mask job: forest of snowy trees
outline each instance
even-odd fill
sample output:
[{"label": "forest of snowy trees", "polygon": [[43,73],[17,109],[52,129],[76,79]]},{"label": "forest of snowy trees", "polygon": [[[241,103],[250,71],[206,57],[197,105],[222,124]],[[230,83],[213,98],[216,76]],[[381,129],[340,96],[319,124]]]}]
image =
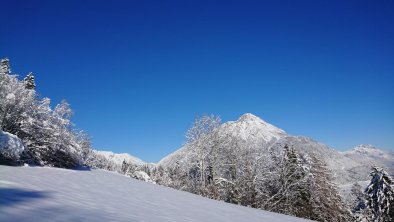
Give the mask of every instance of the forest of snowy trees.
[{"label": "forest of snowy trees", "polygon": [[300,153],[289,144],[277,144],[273,146],[266,143],[255,143],[227,134],[221,133],[218,129],[221,124],[220,118],[215,116],[204,116],[197,118],[192,127],[186,132],[185,157],[168,165],[153,164],[139,165],[124,160],[121,166],[117,166],[101,154],[93,151],[88,136],[75,128],[71,121],[72,111],[68,103],[63,101],[52,109],[49,98],[41,98],[35,90],[36,86],[33,73],[29,73],[23,80],[19,80],[17,75],[12,73],[8,59],[2,59],[1,63],[0,76],[0,125],[1,133],[14,135],[22,141],[24,149],[17,152],[10,152],[6,149],[0,149],[0,163],[12,165],[29,164],[70,168],[81,165],[114,171],[136,178],[230,203],[321,221],[372,221],[381,222],[394,220],[394,182],[390,175],[382,168],[374,167],[371,173],[371,182],[365,189],[356,183],[352,189],[352,203],[346,203],[339,195],[337,186],[334,182],[332,173],[323,159],[313,153]]},{"label": "forest of snowy trees", "polygon": [[49,98],[41,98],[35,90],[36,85],[33,73],[29,73],[23,80],[19,80],[17,75],[12,74],[9,59],[2,59],[0,70],[0,128],[2,132],[6,132],[16,136],[22,140],[25,149],[21,153],[9,152],[5,149],[0,149],[0,162],[4,164],[18,165],[25,163],[37,165],[46,165],[50,166],[71,168],[83,164],[84,160],[91,149],[89,139],[84,132],[76,130],[70,120],[72,115],[72,111],[69,104],[64,100],[52,110]]},{"label": "forest of snowy trees", "polygon": [[334,185],[329,171],[322,160],[314,156],[301,156],[295,149],[286,145],[278,149],[269,149],[261,144],[251,144],[228,135],[223,135],[216,130],[220,123],[220,118],[213,116],[204,116],[197,119],[191,129],[186,134],[188,151],[188,156],[185,161],[177,162],[175,166],[166,169],[160,166],[152,170],[151,177],[160,184],[187,191],[207,197],[232,203],[320,221],[351,221],[351,216],[342,202]]}]

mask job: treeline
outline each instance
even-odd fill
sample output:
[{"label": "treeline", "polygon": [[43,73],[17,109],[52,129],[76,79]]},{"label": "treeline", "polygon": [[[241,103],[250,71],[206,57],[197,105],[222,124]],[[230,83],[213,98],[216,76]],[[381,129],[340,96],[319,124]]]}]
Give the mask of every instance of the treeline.
[{"label": "treeline", "polygon": [[35,89],[36,85],[33,73],[29,73],[23,80],[19,80],[17,75],[11,72],[10,64],[8,59],[2,59],[0,69],[0,127],[1,131],[11,133],[21,139],[25,148],[22,153],[13,153],[13,155],[7,155],[6,149],[0,150],[0,163],[17,165],[25,163],[37,165],[46,165],[60,167],[71,168],[82,164],[91,149],[90,141],[87,135],[83,132],[76,129],[71,121],[72,111],[69,104],[64,100],[52,110],[49,98],[40,98]]}]

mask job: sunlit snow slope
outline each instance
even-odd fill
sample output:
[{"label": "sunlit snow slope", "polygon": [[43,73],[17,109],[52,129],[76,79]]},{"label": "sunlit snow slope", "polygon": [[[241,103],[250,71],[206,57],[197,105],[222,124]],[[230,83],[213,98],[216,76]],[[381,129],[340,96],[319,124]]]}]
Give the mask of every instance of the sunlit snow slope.
[{"label": "sunlit snow slope", "polygon": [[271,222],[280,221],[306,221],[306,220],[279,214],[234,205],[208,199],[188,193],[132,179],[122,175],[101,170],[70,170],[53,168],[33,167],[16,167],[0,166],[0,221],[172,221],[216,221],[224,221],[228,222],[235,221],[267,221]]}]

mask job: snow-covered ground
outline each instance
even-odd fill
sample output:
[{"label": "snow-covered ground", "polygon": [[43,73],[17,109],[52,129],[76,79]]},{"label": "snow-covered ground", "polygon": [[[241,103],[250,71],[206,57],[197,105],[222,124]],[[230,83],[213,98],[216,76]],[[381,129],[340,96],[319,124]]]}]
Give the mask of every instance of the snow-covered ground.
[{"label": "snow-covered ground", "polygon": [[302,219],[255,209],[229,204],[223,202],[212,200],[188,193],[140,181],[115,173],[102,170],[69,170],[56,168],[38,167],[18,167],[0,166],[0,221],[142,221],[213,221],[217,222],[222,221],[267,221],[271,222],[282,221],[308,221]]}]

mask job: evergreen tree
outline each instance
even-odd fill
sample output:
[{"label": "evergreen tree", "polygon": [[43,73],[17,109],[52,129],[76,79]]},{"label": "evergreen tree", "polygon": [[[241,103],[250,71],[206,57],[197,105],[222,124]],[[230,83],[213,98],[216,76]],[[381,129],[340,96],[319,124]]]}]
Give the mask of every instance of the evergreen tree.
[{"label": "evergreen tree", "polygon": [[359,222],[363,221],[365,218],[364,213],[365,215],[365,209],[366,207],[365,202],[366,196],[363,192],[362,190],[363,190],[360,184],[356,182],[357,183],[354,183],[351,189],[351,202],[349,203],[351,211],[353,215],[353,220]]},{"label": "evergreen tree", "polygon": [[124,175],[125,173],[126,175],[128,166],[126,160],[124,159],[122,163],[121,171]]},{"label": "evergreen tree", "polygon": [[287,167],[288,171],[286,176],[289,178],[289,183],[293,185],[290,187],[293,192],[292,194],[293,204],[289,203],[290,209],[294,215],[301,217],[308,217],[309,206],[310,196],[311,196],[307,182],[307,171],[303,164],[299,155],[293,147],[288,148],[287,144],[285,147],[286,161],[285,167]]},{"label": "evergreen tree", "polygon": [[367,206],[367,214],[366,216],[368,220],[376,222],[381,222],[394,220],[393,216],[394,198],[394,181],[387,172],[383,169],[376,166],[372,168],[371,176],[372,178],[369,185],[366,189],[365,192],[367,200],[366,202]]},{"label": "evergreen tree", "polygon": [[310,204],[312,212],[310,219],[320,221],[325,221],[336,222],[347,221],[351,218],[345,207],[339,195],[337,190],[337,186],[333,183],[333,179],[331,174],[328,169],[326,163],[322,160],[315,156],[312,156],[311,160],[310,177],[310,187],[311,197]]},{"label": "evergreen tree", "polygon": [[309,190],[307,177],[308,175],[306,169],[304,167],[299,155],[294,148],[287,145],[285,145],[283,149],[283,153],[281,153],[277,156],[273,156],[275,167],[271,177],[263,188],[269,191],[268,198],[263,206],[264,209],[280,213],[309,218],[310,212],[309,201],[311,195]]},{"label": "evergreen tree", "polygon": [[35,89],[36,85],[35,84],[35,80],[34,76],[32,72],[30,72],[24,79],[25,88],[28,89]]},{"label": "evergreen tree", "polygon": [[11,72],[9,60],[8,58],[5,58],[1,60],[0,69],[0,73],[6,74],[10,74]]}]

